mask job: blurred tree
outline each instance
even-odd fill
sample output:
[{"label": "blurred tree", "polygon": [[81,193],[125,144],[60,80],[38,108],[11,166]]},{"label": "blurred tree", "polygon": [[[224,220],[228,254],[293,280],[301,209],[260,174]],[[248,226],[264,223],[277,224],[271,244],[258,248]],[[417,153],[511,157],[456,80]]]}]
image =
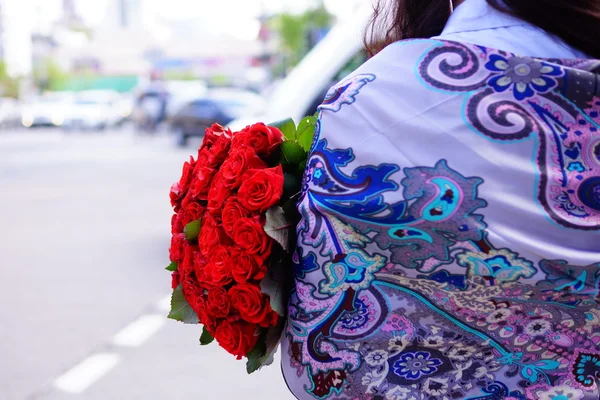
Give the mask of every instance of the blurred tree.
[{"label": "blurred tree", "polygon": [[33,74],[34,81],[37,87],[41,90],[64,90],[70,77],[70,75],[65,71],[52,59],[48,58],[34,69]]},{"label": "blurred tree", "polygon": [[9,76],[7,72],[7,68],[5,62],[0,62],[0,96],[7,97],[18,98],[20,89],[20,80],[21,79]]},{"label": "blurred tree", "polygon": [[277,71],[285,71],[295,66],[308,52],[331,26],[334,17],[322,5],[299,15],[282,14],[272,20],[272,27],[279,35],[281,41],[282,51],[282,56],[281,65],[273,67]]},{"label": "blurred tree", "polygon": [[199,79],[198,78],[193,72],[189,71],[165,71],[163,75],[164,79],[168,80],[194,81]]}]

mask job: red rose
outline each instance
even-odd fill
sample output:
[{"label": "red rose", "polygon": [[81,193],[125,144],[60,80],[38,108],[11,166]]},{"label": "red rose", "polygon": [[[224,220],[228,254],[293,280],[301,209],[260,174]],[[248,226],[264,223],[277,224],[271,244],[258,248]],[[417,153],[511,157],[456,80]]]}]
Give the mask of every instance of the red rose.
[{"label": "red rose", "polygon": [[197,166],[195,173],[195,179],[192,181],[190,190],[194,198],[198,200],[208,200],[208,194],[213,178],[217,172],[217,170],[213,168],[206,166]]},{"label": "red rose", "polygon": [[192,222],[201,219],[204,214],[206,209],[197,202],[191,202],[182,207],[179,213],[180,217],[180,222],[183,227]]},{"label": "red rose", "polygon": [[187,242],[184,234],[174,234],[171,239],[171,245],[169,250],[170,258],[172,262],[180,263],[183,258],[183,245]]},{"label": "red rose", "polygon": [[206,305],[204,309],[201,313],[202,316],[200,318],[201,322],[206,328],[213,337],[214,337],[218,324],[218,319],[215,317],[209,312],[207,303],[205,303]]},{"label": "red rose", "polygon": [[254,255],[247,254],[241,249],[235,246],[231,251],[230,258],[233,278],[239,283],[245,283],[251,280],[261,280],[266,275],[267,269],[261,257]]},{"label": "red rose", "polygon": [[181,282],[181,273],[180,275],[179,271],[175,271],[173,272],[172,273],[172,289],[174,289],[178,287]]},{"label": "red rose", "polygon": [[196,278],[199,284],[204,288],[212,287],[208,283],[209,280],[207,276],[207,269],[206,267],[208,263],[207,259],[204,257],[200,251],[196,251],[193,256],[193,270],[195,273]]},{"label": "red rose", "polygon": [[221,287],[217,287],[208,291],[208,312],[216,318],[226,318],[229,314],[231,307],[229,296],[226,290]]},{"label": "red rose", "polygon": [[178,265],[178,269],[182,276],[182,280],[184,280],[194,272],[195,272],[196,256],[199,252],[197,246],[185,241],[183,245],[183,254],[181,262]]},{"label": "red rose", "polygon": [[179,205],[180,200],[185,196],[188,190],[193,177],[193,171],[194,171],[196,162],[194,161],[193,157],[190,157],[190,161],[184,163],[182,174],[180,181],[172,186],[170,195],[172,206],[177,209]]},{"label": "red rose", "polygon": [[241,204],[250,211],[258,211],[263,212],[276,204],[280,200],[283,193],[284,176],[282,166],[278,165],[277,167],[266,169],[248,171],[244,176],[244,180],[238,192],[238,198]]},{"label": "red rose", "polygon": [[215,176],[208,194],[208,208],[209,212],[215,215],[220,215],[224,203],[227,198],[231,197],[232,193],[229,189],[225,186],[223,178],[220,172]]},{"label": "red rose", "polygon": [[264,157],[269,156],[283,140],[283,135],[279,129],[268,126],[262,123],[258,123],[246,128],[235,136],[234,135],[233,146],[236,148],[245,145],[254,149],[257,155]]},{"label": "red rose", "polygon": [[184,226],[181,222],[181,219],[179,214],[173,214],[171,221],[171,233],[174,235],[183,233]]},{"label": "red rose", "polygon": [[260,289],[257,285],[249,284],[237,284],[229,290],[229,295],[231,300],[231,304],[235,309],[239,311],[240,315],[245,321],[259,325],[265,328],[276,325],[279,318],[279,315],[273,311],[270,305],[268,296],[262,293]]},{"label": "red rose", "polygon": [[187,302],[197,315],[200,320],[202,320],[201,316],[205,312],[206,308],[206,301],[204,291],[192,277],[188,277],[182,281],[182,289],[184,297]]},{"label": "red rose", "polygon": [[196,164],[196,170],[199,168],[204,167],[208,167],[212,168],[211,161],[211,156],[209,148],[201,148],[198,153],[198,158]]},{"label": "red rose", "polygon": [[180,207],[180,203],[182,196],[181,186],[179,182],[172,184],[170,191],[170,201],[172,206],[176,213],[178,211]]},{"label": "red rose", "polygon": [[218,124],[214,123],[211,127],[205,129],[205,134],[202,145],[200,149],[201,151],[205,148],[209,149],[213,146],[217,139],[221,136],[226,136],[231,138],[232,134],[231,131]]},{"label": "red rose", "polygon": [[255,345],[258,339],[258,335],[256,333],[256,325],[243,322],[230,322],[225,320],[220,323],[215,332],[215,338],[221,347],[222,347],[231,354],[236,356],[238,360],[247,355]]},{"label": "red rose", "polygon": [[233,234],[233,239],[236,244],[248,254],[255,255],[265,259],[270,255],[271,240],[265,232],[259,217],[255,217],[253,218],[242,218],[235,224]]},{"label": "red rose", "polygon": [[211,249],[209,257],[209,262],[206,267],[206,277],[209,284],[215,287],[221,287],[229,284],[233,280],[230,261],[229,248],[221,245],[218,245]]},{"label": "red rose", "polygon": [[231,243],[231,239],[227,235],[215,217],[209,214],[205,214],[202,220],[202,224],[198,240],[200,249],[205,257],[209,258],[210,255],[215,246],[220,245],[227,245]]},{"label": "red rose", "polygon": [[217,139],[208,151],[209,158],[208,158],[210,166],[216,168],[222,164],[228,156],[231,143],[231,138],[225,135],[221,135]]},{"label": "red rose", "polygon": [[241,219],[250,217],[252,213],[244,208],[239,202],[236,197],[230,197],[225,203],[223,209],[221,218],[223,228],[228,235],[232,238],[235,223]]},{"label": "red rose", "polygon": [[220,170],[225,186],[232,190],[237,189],[241,185],[243,176],[246,171],[253,169],[262,169],[267,168],[267,165],[258,157],[253,149],[249,147],[243,146],[232,151],[223,164]]}]

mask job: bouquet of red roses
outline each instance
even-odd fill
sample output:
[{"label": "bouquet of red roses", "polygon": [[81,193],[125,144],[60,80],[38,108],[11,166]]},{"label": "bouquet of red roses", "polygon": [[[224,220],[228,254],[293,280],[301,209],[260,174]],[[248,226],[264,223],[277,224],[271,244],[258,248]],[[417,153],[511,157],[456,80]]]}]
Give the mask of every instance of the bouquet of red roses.
[{"label": "bouquet of red roses", "polygon": [[184,164],[181,179],[171,187],[170,197],[175,213],[172,218],[172,237],[170,253],[173,293],[169,318],[186,323],[203,325],[200,343],[204,346],[216,339],[220,346],[239,359],[247,357],[247,372],[252,373],[264,365],[270,364],[278,345],[284,322],[286,298],[292,273],[290,247],[293,243],[298,216],[295,206],[314,133],[316,117],[305,117],[297,127],[290,119],[270,127],[260,122],[235,133],[216,124],[207,129],[196,160],[192,157]]}]

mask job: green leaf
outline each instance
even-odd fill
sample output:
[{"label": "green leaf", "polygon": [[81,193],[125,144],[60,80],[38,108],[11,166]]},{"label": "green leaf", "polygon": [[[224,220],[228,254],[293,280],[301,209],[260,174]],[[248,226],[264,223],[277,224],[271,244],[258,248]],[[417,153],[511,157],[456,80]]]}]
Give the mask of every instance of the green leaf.
[{"label": "green leaf", "polygon": [[282,317],[278,324],[274,327],[269,328],[266,334],[262,334],[254,349],[248,354],[247,371],[250,374],[264,367],[272,364],[279,345],[284,326],[284,320]]},{"label": "green leaf", "polygon": [[301,121],[298,127],[296,137],[299,144],[306,152],[309,152],[312,144],[315,132],[316,122],[317,124],[317,118],[313,116],[308,117],[304,117]]},{"label": "green leaf", "polygon": [[[287,218],[290,222],[290,224],[292,220],[295,226],[296,225],[298,221],[297,220],[298,215],[297,204],[297,196],[294,196],[290,198],[290,199],[286,201],[282,207],[282,208],[285,213]],[[294,231],[290,231],[291,234]]]},{"label": "green leaf", "polygon": [[282,208],[276,206],[267,210],[266,215],[266,220],[264,228],[265,233],[279,243],[284,250],[289,251],[289,231],[293,228],[293,224],[288,219],[286,214]]},{"label": "green leaf", "polygon": [[285,263],[273,263],[270,269],[264,278],[261,280],[260,285],[261,291],[269,296],[271,308],[279,315],[283,317],[285,314],[285,291],[286,285],[283,268],[285,268]]},{"label": "green leaf", "polygon": [[307,160],[304,161],[298,165],[296,172],[297,175],[301,177],[303,177],[307,166]]},{"label": "green leaf", "polygon": [[198,237],[200,232],[201,226],[201,220],[197,220],[190,223],[185,226],[184,231],[185,236],[188,241],[193,241],[197,240]]},{"label": "green leaf", "polygon": [[173,272],[177,271],[178,267],[178,264],[175,262],[173,262],[166,267],[166,270],[169,271]]},{"label": "green leaf", "polygon": [[262,360],[266,353],[267,347],[266,347],[264,330],[262,332],[256,344],[252,350],[247,354],[247,363],[246,367],[247,369],[247,373],[250,374],[259,370],[262,365]]},{"label": "green leaf", "polygon": [[171,310],[168,316],[168,318],[181,322],[189,324],[197,324],[199,320],[195,312],[187,302],[184,297],[182,289],[182,285],[179,285],[173,292],[171,300]]},{"label": "green leaf", "polygon": [[274,357],[278,349],[284,327],[284,320],[285,319],[281,318],[276,326],[269,328],[266,337],[266,347],[267,347],[265,355],[261,358],[262,362],[261,368],[265,366],[271,365],[274,361]]},{"label": "green leaf", "polygon": [[298,143],[290,141],[284,141],[280,146],[282,157],[282,163],[285,164],[297,165],[301,163],[307,159],[307,154],[304,150]]},{"label": "green leaf", "polygon": [[200,339],[200,343],[203,347],[204,346],[211,344],[214,340],[214,337],[210,334],[206,328],[207,327],[203,327],[203,331],[201,336]]},{"label": "green leaf", "polygon": [[282,199],[288,199],[296,194],[301,191],[302,187],[302,183],[301,179],[299,179],[293,174],[288,173],[284,173],[284,189]]},{"label": "green leaf", "polygon": [[251,359],[252,358],[259,358],[263,356],[266,352],[265,336],[267,336],[262,333],[265,330],[261,330],[261,334],[258,341],[257,342],[251,351],[247,354],[247,358]]},{"label": "green leaf", "polygon": [[270,124],[268,125],[278,128],[283,134],[286,139],[292,141],[296,141],[296,125],[292,118],[287,119]]},{"label": "green leaf", "polygon": [[261,359],[259,358],[248,358],[246,366],[247,372],[249,374],[251,374],[259,370],[261,366]]}]

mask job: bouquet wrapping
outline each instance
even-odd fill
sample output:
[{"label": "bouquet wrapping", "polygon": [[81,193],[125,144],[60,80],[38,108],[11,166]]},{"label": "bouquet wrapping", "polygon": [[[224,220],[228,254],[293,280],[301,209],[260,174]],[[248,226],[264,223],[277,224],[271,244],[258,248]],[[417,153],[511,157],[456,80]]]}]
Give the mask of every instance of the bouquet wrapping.
[{"label": "bouquet wrapping", "polygon": [[317,117],[304,117],[298,126],[290,119],[269,126],[259,122],[235,133],[216,124],[207,129],[196,159],[192,157],[184,164],[181,179],[171,187],[170,198],[174,211],[171,224],[172,238],[169,252],[171,263],[167,268],[172,274],[173,293],[169,318],[189,324],[203,324],[199,344],[206,345],[216,340],[221,347],[239,359],[247,358],[247,372],[251,373],[272,362],[283,330],[292,271],[291,251],[295,242],[295,228],[298,218],[296,207],[308,154],[313,139]]}]

